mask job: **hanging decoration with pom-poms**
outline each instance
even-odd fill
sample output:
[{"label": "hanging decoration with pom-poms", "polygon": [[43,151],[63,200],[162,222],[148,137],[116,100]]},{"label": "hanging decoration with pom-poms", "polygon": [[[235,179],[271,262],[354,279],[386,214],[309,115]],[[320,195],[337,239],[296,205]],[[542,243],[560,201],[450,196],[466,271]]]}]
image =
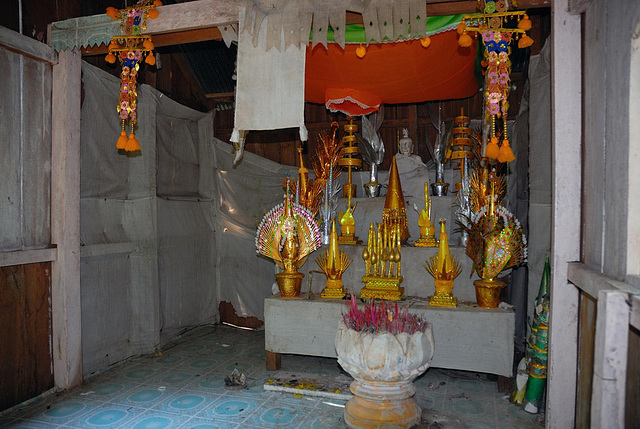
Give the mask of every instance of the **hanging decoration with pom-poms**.
[{"label": "hanging decoration with pom-poms", "polygon": [[[510,77],[511,69],[510,53],[512,40],[518,40],[518,48],[525,48],[532,45],[533,41],[526,33],[531,27],[531,22],[524,11],[507,11],[507,4],[505,0],[487,0],[479,4],[484,3],[484,13],[480,14],[465,16],[458,27],[459,43],[461,47],[471,46],[471,37],[468,33],[474,33],[476,38],[480,33],[485,48],[482,64],[484,68],[485,82],[484,94],[485,104],[485,114],[491,127],[490,137],[485,149],[485,157],[496,160],[501,163],[505,163],[513,161],[515,157],[509,143],[507,132],[507,115],[509,107],[508,97],[511,81]],[[501,118],[503,122],[503,129],[500,136],[501,144],[498,146],[499,141],[496,120]],[[514,20],[517,20],[517,26],[513,29]]]},{"label": "hanging decoration with pom-poms", "polygon": [[[113,37],[108,47],[109,52],[105,59],[108,63],[114,64],[117,56],[122,66],[121,75],[121,83],[117,111],[122,124],[122,130],[116,144],[117,149],[127,152],[133,152],[140,151],[141,147],[139,142],[134,133],[134,127],[137,122],[137,79],[140,63],[144,58],[144,62],[150,65],[155,65],[156,60],[153,54],[154,45],[150,36],[141,34],[146,30],[146,22],[147,18],[155,19],[159,16],[156,7],[162,6],[162,2],[158,0],[142,0],[133,6],[119,10],[110,6],[105,13],[113,19],[121,19],[122,35]],[[130,133],[128,137],[125,129],[128,120],[130,127]]]}]

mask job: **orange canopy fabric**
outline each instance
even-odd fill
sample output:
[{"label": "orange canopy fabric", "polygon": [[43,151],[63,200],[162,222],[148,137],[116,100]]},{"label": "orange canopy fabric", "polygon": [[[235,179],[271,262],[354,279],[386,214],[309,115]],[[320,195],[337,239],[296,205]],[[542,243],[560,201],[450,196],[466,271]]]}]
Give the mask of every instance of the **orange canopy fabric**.
[{"label": "orange canopy fabric", "polygon": [[[359,58],[355,52],[359,45],[348,43],[343,51],[337,44],[331,43],[326,49],[318,44],[313,50],[309,44],[307,48],[306,60],[305,99],[312,103],[326,104],[325,93],[328,88],[366,91],[380,97],[384,104],[416,103],[433,100],[459,99],[473,96],[478,90],[478,84],[474,74],[476,50],[476,41],[468,48],[460,48],[457,41],[457,32],[453,30],[432,36],[429,48],[423,48],[419,40],[395,43],[369,44],[365,58]],[[332,97],[343,98],[338,94],[333,93]]]}]

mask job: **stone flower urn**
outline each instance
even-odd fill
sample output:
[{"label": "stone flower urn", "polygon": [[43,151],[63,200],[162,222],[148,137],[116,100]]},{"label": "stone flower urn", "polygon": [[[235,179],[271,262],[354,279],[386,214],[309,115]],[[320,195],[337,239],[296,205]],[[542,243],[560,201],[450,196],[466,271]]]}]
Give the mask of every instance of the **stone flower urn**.
[{"label": "stone flower urn", "polygon": [[433,357],[434,345],[431,324],[427,325],[425,332],[418,331],[412,334],[402,333],[394,334],[385,331],[377,332],[359,332],[349,328],[340,320],[335,343],[339,364],[355,379],[350,386],[353,397],[345,407],[345,420],[350,428],[364,428],[395,427],[408,428],[420,422],[421,410],[413,397],[416,391],[413,380],[426,371]]}]

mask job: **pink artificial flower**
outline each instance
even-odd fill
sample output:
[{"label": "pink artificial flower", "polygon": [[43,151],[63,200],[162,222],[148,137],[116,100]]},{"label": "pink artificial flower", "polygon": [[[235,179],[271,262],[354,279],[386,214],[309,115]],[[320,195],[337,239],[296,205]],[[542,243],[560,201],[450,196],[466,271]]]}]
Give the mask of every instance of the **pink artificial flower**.
[{"label": "pink artificial flower", "polygon": [[494,115],[498,114],[500,111],[498,104],[489,103],[489,114]]},{"label": "pink artificial flower", "polygon": [[498,73],[495,72],[491,72],[487,74],[487,78],[488,78],[490,84],[494,84],[498,82],[499,77]]},{"label": "pink artificial flower", "polygon": [[510,79],[508,74],[503,72],[499,76],[499,81],[501,85],[506,85],[508,84]]},{"label": "pink artificial flower", "polygon": [[494,40],[494,32],[490,30],[487,30],[482,32],[483,41],[486,42],[490,42],[488,41]]},{"label": "pink artificial flower", "polygon": [[503,52],[498,53],[498,59],[501,61],[506,61],[508,60],[508,56],[507,52],[503,51]]},{"label": "pink artificial flower", "polygon": [[498,104],[501,98],[501,97],[500,93],[496,92],[491,92],[488,97],[488,101],[492,104]]},{"label": "pink artificial flower", "polygon": [[129,91],[129,87],[128,83],[123,83],[121,86],[121,92],[124,93],[128,93]]},{"label": "pink artificial flower", "polygon": [[495,32],[494,34],[493,41],[495,41],[497,43],[503,40],[502,37],[502,32]]},{"label": "pink artificial flower", "polygon": [[493,52],[489,52],[487,58],[489,62],[493,62],[497,61],[498,57],[498,55],[496,52],[492,51]]}]

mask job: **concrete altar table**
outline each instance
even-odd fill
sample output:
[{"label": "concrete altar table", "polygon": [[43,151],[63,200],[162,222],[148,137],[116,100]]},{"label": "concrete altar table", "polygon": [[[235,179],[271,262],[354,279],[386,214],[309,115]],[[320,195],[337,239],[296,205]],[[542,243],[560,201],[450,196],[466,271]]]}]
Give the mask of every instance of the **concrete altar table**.
[{"label": "concrete altar table", "polygon": [[[459,302],[458,308],[429,307],[426,298],[408,297],[398,302],[401,307],[408,305],[410,312],[421,316],[432,323],[435,346],[435,352],[431,367],[474,371],[512,377],[514,350],[515,311],[512,307],[492,309],[484,309],[471,302]],[[347,308],[344,300],[322,299],[316,293],[310,297],[303,295],[299,298],[284,299],[277,296],[266,298],[264,307],[265,325],[265,347],[267,358],[267,369],[275,370],[280,368],[280,354],[295,354],[328,357],[336,357],[334,342],[338,324]]]}]

